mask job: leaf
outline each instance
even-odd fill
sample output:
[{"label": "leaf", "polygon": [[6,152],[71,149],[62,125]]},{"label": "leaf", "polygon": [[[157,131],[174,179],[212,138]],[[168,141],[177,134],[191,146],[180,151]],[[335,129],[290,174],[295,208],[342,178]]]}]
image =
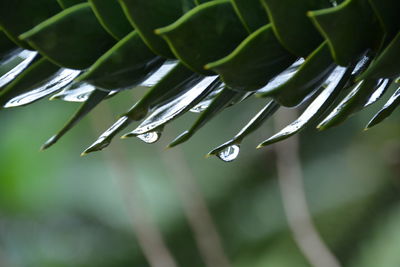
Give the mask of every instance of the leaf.
[{"label": "leaf", "polygon": [[17,47],[6,35],[1,29],[0,31],[0,60],[1,60],[13,50],[17,49]]},{"label": "leaf", "polygon": [[261,148],[286,139],[298,133],[309,126],[315,123],[322,115],[334,102],[337,97],[344,88],[350,79],[353,68],[337,67],[328,79],[327,86],[315,99],[297,119],[289,125],[259,145],[258,148]]},{"label": "leaf", "polygon": [[84,155],[104,149],[108,146],[116,135],[130,125],[133,121],[137,121],[143,119],[151,109],[161,105],[182,94],[191,88],[203,78],[203,77],[189,70],[181,64],[178,64],[153,87],[147,92],[145,96],[141,98],[139,102],[134,105],[127,113],[123,115],[92,144],[81,154]]},{"label": "leaf", "polygon": [[264,92],[259,96],[266,97],[272,97],[283,106],[293,107],[300,104],[310,95],[320,88],[336,66],[331,57],[327,43],[325,42],[310,55],[291,79],[277,87],[276,87],[269,91]]},{"label": "leaf", "polygon": [[86,0],[57,0],[57,1],[62,8],[65,9],[75,5],[78,4],[86,2]]},{"label": "leaf", "polygon": [[108,90],[125,89],[129,87],[134,87],[142,82],[162,65],[165,60],[160,57],[155,55],[146,45],[136,31],[133,31],[100,57],[83,75],[78,78],[78,81],[87,82],[97,87]]},{"label": "leaf", "polygon": [[213,77],[207,77],[195,86],[183,94],[174,98],[167,103],[160,106],[134,130],[128,134],[127,134],[122,137],[129,137],[141,135],[155,130],[161,127],[182,115],[189,110],[195,106],[210,93],[218,90],[221,85],[220,79]]},{"label": "leaf", "polygon": [[107,97],[109,93],[99,90],[94,90],[90,95],[87,101],[83,103],[81,107],[79,109],[62,129],[55,135],[50,138],[41,148],[41,150],[43,150],[47,149],[53,145],[63,136],[70,130],[90,112],[100,103]]},{"label": "leaf", "polygon": [[178,19],[184,14],[194,7],[194,3],[193,0],[167,0],[169,1],[161,0],[119,0],[128,19],[139,33],[147,45],[157,54],[167,58],[174,58],[174,56],[170,49],[163,39],[154,32],[157,28],[163,27],[172,23]]},{"label": "leaf", "polygon": [[77,103],[85,102],[93,91],[97,90],[96,89],[95,87],[89,84],[81,83],[72,83],[72,84],[66,87],[56,94],[52,95],[49,100],[60,100],[68,102],[79,102]]},{"label": "leaf", "polygon": [[24,50],[22,51],[17,51],[17,54],[13,55],[4,65],[1,65],[1,68],[5,70],[5,74],[1,75],[0,80],[0,89],[2,89],[11,82],[22,73],[30,66],[42,57],[36,53],[38,52],[27,51],[29,50]]},{"label": "leaf", "polygon": [[204,77],[193,72],[181,64],[178,64],[166,75],[154,86],[125,114],[123,115],[128,117],[132,120],[140,120],[144,118],[153,107],[159,106],[165,103],[169,100],[174,98],[182,94],[193,87]]},{"label": "leaf", "polygon": [[67,86],[79,75],[80,71],[76,70],[66,69],[59,69],[55,74],[49,77],[37,84],[30,90],[24,93],[18,95],[11,99],[6,103],[4,104],[4,108],[8,108],[24,106],[35,102],[45,97],[58,91]]},{"label": "leaf", "polygon": [[373,118],[368,124],[365,129],[369,129],[384,121],[386,119],[397,109],[400,104],[400,89],[397,89],[395,93],[393,95],[384,106]]},{"label": "leaf", "polygon": [[312,24],[306,14],[310,10],[325,8],[329,7],[329,1],[321,0],[260,0],[265,6],[277,37],[283,46],[296,56],[300,57],[304,57],[308,55],[320,45],[323,41],[323,40],[318,32]]},{"label": "leaf", "polygon": [[39,23],[47,19],[61,11],[61,9],[55,0],[10,0],[0,0],[0,26],[10,39],[18,45],[26,49],[33,49],[27,43],[19,39],[19,35],[35,26]]},{"label": "leaf", "polygon": [[239,17],[249,33],[251,33],[257,30],[261,27],[269,23],[269,20],[264,8],[262,5],[260,0],[232,0],[232,3]]},{"label": "leaf", "polygon": [[90,153],[99,151],[105,149],[111,142],[114,137],[120,132],[131,124],[132,120],[130,120],[127,116],[123,116],[125,117],[122,117],[116,122],[108,129],[92,144],[86,149],[82,152],[81,156],[85,156],[89,154]]},{"label": "leaf", "polygon": [[204,67],[207,63],[212,62],[226,56],[236,48],[246,37],[247,33],[236,14],[229,0],[219,0],[203,4],[191,10],[174,23],[166,27],[157,30],[156,32],[162,36],[167,41],[174,53],[181,62],[194,71],[204,75],[216,75],[212,72],[204,69]]},{"label": "leaf", "polygon": [[400,2],[397,0],[368,0],[379,21],[382,27],[385,32],[386,38],[387,40],[391,40],[396,34],[400,28],[400,21],[398,18],[398,10],[400,10]]},{"label": "leaf", "polygon": [[377,56],[377,57],[371,65],[358,79],[359,80],[367,79],[390,78],[394,79],[398,77],[400,73],[400,65],[392,63],[400,61],[400,31],[393,40],[384,50],[381,54]]},{"label": "leaf", "polygon": [[116,42],[102,27],[97,20],[88,2],[74,6],[63,11],[51,18],[41,23],[31,30],[20,36],[24,40],[29,41],[29,44],[50,60],[60,66],[75,69],[85,69],[89,67]]},{"label": "leaf", "polygon": [[234,100],[242,97],[245,93],[236,92],[226,87],[212,102],[208,108],[203,112],[190,129],[184,132],[168,145],[169,149],[183,143],[190,139],[198,130],[222,111]]},{"label": "leaf", "polygon": [[338,6],[331,8],[307,13],[321,33],[327,40],[331,50],[332,55],[337,64],[344,66],[348,65],[359,57],[369,49],[375,50],[379,49],[383,39],[383,32],[368,1],[362,0],[346,0]]},{"label": "leaf", "polygon": [[278,103],[274,101],[270,101],[244,128],[233,138],[225,143],[214,149],[207,154],[207,157],[214,155],[218,155],[219,154],[226,149],[235,145],[240,145],[244,138],[255,131],[263,125],[265,121],[275,114],[275,112],[281,107]]},{"label": "leaf", "polygon": [[0,106],[2,107],[10,100],[15,97],[31,90],[35,88],[39,84],[53,75],[61,68],[44,58],[42,58],[36,61],[26,69],[14,80],[8,85],[0,92]]},{"label": "leaf", "polygon": [[332,127],[336,126],[346,120],[350,116],[364,108],[371,98],[376,90],[379,90],[382,85],[387,86],[387,84],[385,85],[385,81],[381,79],[379,80],[371,79],[373,80],[365,80],[357,84],[352,90],[328,116],[316,127],[320,130],[325,130]]},{"label": "leaf", "polygon": [[204,68],[212,70],[220,75],[222,80],[231,88],[235,90],[246,91],[254,91],[263,87],[274,77],[289,67],[297,58],[291,55],[283,48],[274,35],[271,24],[261,27],[247,38],[230,54],[226,57],[214,62],[207,64]]},{"label": "leaf", "polygon": [[89,4],[90,3],[95,14],[101,24],[109,34],[113,36],[115,39],[119,40],[123,38],[133,30],[133,28],[127,19],[119,3],[115,0],[89,0]]}]

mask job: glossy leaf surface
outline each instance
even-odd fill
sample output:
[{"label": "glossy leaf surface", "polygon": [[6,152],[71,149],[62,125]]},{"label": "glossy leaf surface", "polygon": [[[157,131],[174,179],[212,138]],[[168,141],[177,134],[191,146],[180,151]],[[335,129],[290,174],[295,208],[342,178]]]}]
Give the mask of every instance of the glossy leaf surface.
[{"label": "glossy leaf surface", "polygon": [[50,19],[43,22],[31,30],[21,35],[22,39],[28,41],[30,45],[40,52],[44,56],[55,63],[63,67],[75,69],[85,69],[89,67],[116,42],[102,27],[97,20],[89,4],[83,3],[72,7],[63,11]]},{"label": "glossy leaf surface", "polygon": [[261,28],[252,34],[235,49],[231,54],[224,58],[215,62],[210,63],[206,65],[206,69],[210,69],[219,74],[224,82],[233,89],[243,91],[254,91],[263,87],[274,77],[289,67],[296,59],[296,57],[288,53],[281,45],[276,38],[270,24]]},{"label": "glossy leaf surface", "polygon": [[231,3],[227,0],[220,0],[203,4],[193,9],[187,13],[172,25],[157,30],[157,33],[164,37],[177,57],[189,68],[196,72],[206,75],[215,75],[213,72],[205,70],[204,66],[208,63],[219,59],[226,56],[233,51],[240,42],[246,38],[247,33],[235,12]]},{"label": "glossy leaf surface", "polygon": [[89,4],[90,3],[99,21],[108,33],[118,40],[123,38],[133,30],[133,28],[127,19],[120,5],[117,0],[89,0]]},{"label": "glossy leaf surface", "polygon": [[87,82],[97,87],[108,90],[119,89],[124,89],[136,86],[145,80],[150,75],[160,67],[165,60],[160,57],[155,55],[145,44],[137,32],[133,31],[108,51],[101,56],[79,79],[79,81]]}]

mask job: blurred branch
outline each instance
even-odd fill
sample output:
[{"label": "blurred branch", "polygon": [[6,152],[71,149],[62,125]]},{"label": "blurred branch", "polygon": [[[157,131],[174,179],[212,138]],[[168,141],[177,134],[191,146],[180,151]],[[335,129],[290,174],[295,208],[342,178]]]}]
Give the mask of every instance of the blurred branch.
[{"label": "blurred branch", "polygon": [[[161,233],[151,218],[145,202],[142,198],[142,193],[138,184],[135,184],[134,173],[134,167],[132,161],[127,161],[128,157],[123,146],[116,141],[111,148],[106,152],[102,154],[105,156],[105,162],[109,165],[109,169],[117,184],[118,185],[128,212],[131,218],[134,232],[137,237],[139,245],[148,261],[151,267],[178,267],[172,255],[164,241]],[[99,113],[91,116],[91,122],[96,133],[103,129],[103,120],[112,121],[111,112],[106,102],[98,109]]]},{"label": "blurred branch", "polygon": [[[289,226],[293,234],[295,240],[299,248],[312,266],[317,267],[339,267],[341,266],[338,260],[329,249],[320,236],[313,222],[307,202],[304,188],[301,162],[299,156],[299,139],[297,135],[275,145],[275,150],[277,158],[277,166],[278,178],[282,196],[283,203]],[[296,111],[292,110],[287,110],[278,113],[275,119],[276,129],[282,129],[288,121],[293,121],[296,117]]]},{"label": "blurred branch", "polygon": [[205,263],[209,267],[230,267],[231,265],[223,249],[222,242],[203,195],[199,188],[197,181],[183,153],[182,149],[178,148],[174,148],[169,151],[168,154],[162,153],[162,158],[164,161],[166,166],[170,172],[173,179],[183,206],[185,215],[194,234],[195,240]]}]

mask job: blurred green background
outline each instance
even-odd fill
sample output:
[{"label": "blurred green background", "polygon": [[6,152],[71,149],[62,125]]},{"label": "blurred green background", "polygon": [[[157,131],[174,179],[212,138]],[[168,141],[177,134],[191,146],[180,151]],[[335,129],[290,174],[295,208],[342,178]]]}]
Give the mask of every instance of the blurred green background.
[{"label": "blurred green background", "polygon": [[[215,158],[205,160],[204,155],[215,146],[227,140],[264,105],[261,100],[248,101],[227,110],[203,129],[191,141],[176,150],[163,150],[170,140],[187,127],[197,115],[190,113],[167,128],[164,136],[157,144],[147,145],[136,139],[122,140],[116,139],[109,149],[84,157],[79,157],[80,153],[125,110],[139,97],[128,92],[123,92],[98,108],[54,147],[45,152],[38,151],[41,144],[59,129],[78,105],[56,101],[42,101],[25,108],[5,110],[0,113],[1,128],[0,139],[0,266],[97,266],[149,266],[138,243],[131,222],[141,218],[142,213],[132,214],[131,204],[138,204],[154,221],[179,266],[187,267],[206,266],[184,212],[181,195],[186,186],[177,182],[192,178],[205,199],[221,238],[227,256],[234,267],[297,267],[310,266],[297,247],[288,229],[276,176],[276,166],[273,147],[255,151],[255,146],[273,133],[273,126],[271,121],[245,141],[238,159],[232,163],[225,163]],[[326,132],[307,130],[301,134],[301,157],[308,203],[320,234],[344,266],[359,267],[400,267],[400,201],[398,184],[400,176],[400,113],[396,114],[381,125],[367,132],[362,131],[363,127],[379,106],[375,106],[354,117],[341,126]],[[127,203],[139,199],[139,203]],[[182,173],[175,169],[187,171]]]}]

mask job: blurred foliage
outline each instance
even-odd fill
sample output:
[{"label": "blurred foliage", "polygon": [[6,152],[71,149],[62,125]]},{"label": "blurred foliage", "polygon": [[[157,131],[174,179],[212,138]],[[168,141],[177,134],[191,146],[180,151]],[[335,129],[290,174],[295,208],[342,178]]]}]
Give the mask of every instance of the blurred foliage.
[{"label": "blurred foliage", "polygon": [[[43,101],[30,107],[30,113],[22,109],[0,112],[3,127],[0,133],[0,168],[0,266],[148,266],[136,241],[117,180],[117,171],[106,155],[114,149],[123,149],[130,172],[129,179],[136,180],[135,184],[142,193],[151,213],[161,230],[168,245],[181,266],[204,266],[186,219],[169,170],[165,165],[163,148],[169,141],[167,135],[158,145],[150,146],[135,140],[90,156],[81,158],[77,156],[82,146],[90,142],[102,129],[94,129],[90,120],[82,124],[57,146],[45,152],[38,152],[38,148],[48,133],[57,128],[73,107],[69,104]],[[364,117],[353,118],[345,125],[331,131],[319,133],[309,130],[301,146],[306,189],[310,208],[323,237],[345,266],[373,266],[394,267],[399,265],[400,237],[396,228],[400,221],[398,187],[400,153],[398,113],[381,126],[368,132],[360,132],[359,128],[369,116],[368,111]],[[309,266],[299,251],[288,230],[276,178],[274,156],[271,149],[254,151],[252,147],[263,137],[272,132],[272,125],[268,125],[252,136],[238,161],[229,164],[213,159],[206,160],[197,155],[207,152],[210,144],[203,131],[190,143],[183,147],[189,166],[205,195],[229,257],[236,267],[259,266],[298,267]],[[234,106],[209,126],[216,135],[212,142],[219,143],[232,131],[237,129],[237,120],[246,120],[258,106],[244,102],[237,109],[249,111],[237,113]],[[111,107],[101,106],[92,115],[106,127],[112,119],[108,108],[117,114],[130,98],[138,96],[127,93],[111,100]],[[177,126],[183,128],[191,120],[190,114],[178,121]],[[230,114],[238,114],[234,124],[229,119]],[[165,134],[174,133],[179,129],[168,128]]]}]

